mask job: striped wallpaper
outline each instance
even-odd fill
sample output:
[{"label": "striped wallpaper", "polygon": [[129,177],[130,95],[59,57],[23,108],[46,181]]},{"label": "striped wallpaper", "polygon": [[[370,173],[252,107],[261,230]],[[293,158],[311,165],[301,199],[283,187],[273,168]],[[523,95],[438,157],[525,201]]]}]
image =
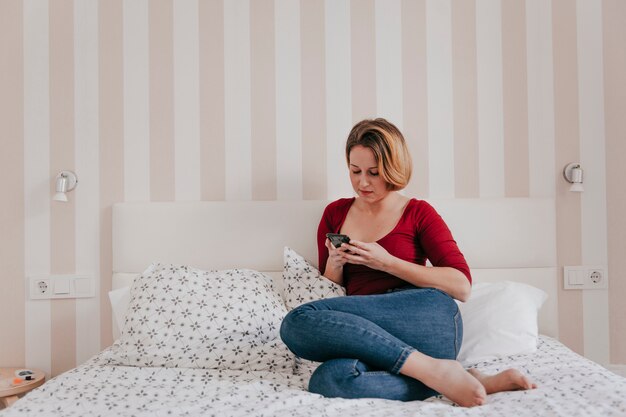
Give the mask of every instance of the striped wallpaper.
[{"label": "striped wallpaper", "polygon": [[[120,201],[330,199],[351,194],[343,153],[343,144],[352,124],[365,117],[384,116],[398,125],[405,134],[414,158],[415,174],[406,194],[422,197],[556,197],[559,265],[609,265],[610,291],[559,291],[560,339],[574,350],[602,363],[626,363],[626,280],[620,272],[626,268],[626,197],[624,190],[626,144],[626,3],[620,0],[325,0],[4,0],[0,4],[0,163],[5,174],[0,215],[0,308],[0,366],[37,366],[54,376],[82,362],[112,342],[108,294],[111,272],[111,204]],[[93,274],[99,283],[97,298],[31,302],[24,290],[27,276],[77,272]],[[54,175],[62,169],[75,169],[81,182],[66,205],[51,201]],[[580,160],[585,170],[585,193],[570,193],[561,173],[564,164]]]}]

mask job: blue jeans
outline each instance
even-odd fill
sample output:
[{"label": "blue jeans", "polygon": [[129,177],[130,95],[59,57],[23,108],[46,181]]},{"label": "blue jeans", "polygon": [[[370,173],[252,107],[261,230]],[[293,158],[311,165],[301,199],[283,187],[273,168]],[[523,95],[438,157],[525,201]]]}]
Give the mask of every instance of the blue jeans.
[{"label": "blue jeans", "polygon": [[281,338],[293,353],[305,359],[323,362],[313,374],[309,383],[309,391],[329,397],[356,398],[380,398],[404,401],[421,400],[439,394],[416,379],[398,373],[409,355],[416,350],[431,357],[443,359],[456,359],[462,340],[462,320],[458,307],[451,297],[438,289],[409,287],[402,290],[379,295],[351,296],[320,300],[305,304],[291,311],[283,320],[280,331]]}]

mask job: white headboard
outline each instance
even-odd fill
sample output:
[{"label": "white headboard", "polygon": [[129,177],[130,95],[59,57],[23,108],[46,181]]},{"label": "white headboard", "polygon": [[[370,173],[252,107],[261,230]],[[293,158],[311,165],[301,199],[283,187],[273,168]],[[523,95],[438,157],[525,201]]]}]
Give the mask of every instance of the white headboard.
[{"label": "white headboard", "polygon": [[[316,230],[327,201],[243,201],[118,203],[113,206],[113,288],[127,285],[134,275],[141,272],[153,261],[191,265],[203,269],[251,268],[261,271],[282,271],[283,246],[290,246],[317,265]],[[483,199],[428,199],[446,221],[469,264],[475,282],[512,280],[529,283],[546,291],[549,297],[540,314],[540,332],[557,338],[557,296],[555,207],[553,199],[503,198]]]}]

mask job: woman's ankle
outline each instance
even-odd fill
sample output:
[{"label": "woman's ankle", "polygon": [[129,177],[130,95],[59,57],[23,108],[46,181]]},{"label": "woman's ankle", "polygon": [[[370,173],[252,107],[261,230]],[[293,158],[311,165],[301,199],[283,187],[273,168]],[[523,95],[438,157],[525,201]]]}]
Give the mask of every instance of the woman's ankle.
[{"label": "woman's ankle", "polygon": [[436,359],[417,352],[413,352],[409,357],[399,372],[405,375],[417,379],[429,387],[437,391],[459,405],[467,407],[482,405],[486,399],[486,392],[484,386],[475,378],[472,375],[465,371],[459,362],[451,360]]}]

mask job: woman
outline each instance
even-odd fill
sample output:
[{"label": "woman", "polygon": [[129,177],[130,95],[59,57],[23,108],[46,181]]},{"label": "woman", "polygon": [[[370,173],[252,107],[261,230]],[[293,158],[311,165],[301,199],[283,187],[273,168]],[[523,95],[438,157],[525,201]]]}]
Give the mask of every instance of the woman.
[{"label": "woman", "polygon": [[[421,400],[440,393],[461,406],[483,405],[487,394],[506,390],[531,389],[536,385],[514,368],[489,377],[471,368],[468,372],[455,360],[462,341],[462,319],[454,299],[465,301],[471,293],[471,277],[469,269],[448,228],[436,211],[426,202],[408,198],[397,192],[406,186],[411,176],[412,163],[403,136],[394,125],[383,119],[361,121],[353,127],[346,144],[346,156],[355,198],[337,200],[326,208],[318,229],[319,268],[326,278],[345,287],[349,296],[316,301],[296,308],[287,315],[281,327],[281,338],[296,355],[322,363],[310,378],[309,391],[329,397],[357,398],[372,397],[406,401]],[[352,239],[337,248],[325,237],[328,232],[346,234]],[[427,258],[434,267],[424,266]]]}]

